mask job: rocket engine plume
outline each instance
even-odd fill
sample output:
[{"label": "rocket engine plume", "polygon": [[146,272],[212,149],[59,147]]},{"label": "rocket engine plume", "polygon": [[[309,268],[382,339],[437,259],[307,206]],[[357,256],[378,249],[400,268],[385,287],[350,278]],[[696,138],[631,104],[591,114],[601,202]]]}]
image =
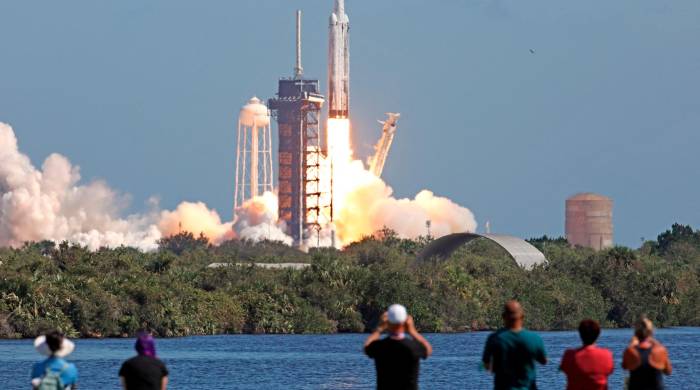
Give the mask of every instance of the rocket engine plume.
[{"label": "rocket engine plume", "polygon": [[[456,232],[472,232],[476,230],[477,224],[473,213],[468,209],[457,204],[446,198],[437,196],[428,190],[422,190],[412,199],[398,199],[392,196],[393,189],[366,168],[361,160],[354,159],[349,140],[350,122],[346,119],[328,119],[327,141],[329,154],[327,158],[332,162],[332,173],[328,171],[323,176],[333,178],[333,193],[334,219],[332,228],[336,230],[339,245],[343,246],[375,233],[385,227],[396,231],[399,236],[405,238],[415,238],[422,235],[427,235],[425,228],[426,221],[431,221],[431,234],[437,237]],[[330,170],[330,164],[323,164],[324,169]],[[329,245],[327,240],[322,244]]]},{"label": "rocket engine plume", "polygon": [[[329,182],[322,186],[332,190],[332,210],[324,212],[333,217],[318,235],[316,242],[324,241],[321,245],[333,244],[333,231],[337,232],[338,244],[344,246],[365,236],[370,235],[385,227],[395,230],[401,237],[412,238],[428,233],[423,229],[427,220],[431,222],[432,231],[438,236],[454,232],[475,231],[476,223],[471,211],[454,203],[448,199],[435,196],[432,192],[425,190],[418,193],[414,199],[397,199],[392,196],[393,190],[379,177],[391,143],[398,114],[391,114],[369,171],[361,161],[354,159],[350,139],[351,124],[349,118],[349,17],[345,14],[344,0],[335,0],[329,26],[328,90],[328,120],[326,130],[328,155],[320,165],[323,178]],[[313,239],[307,244],[313,246]]]}]

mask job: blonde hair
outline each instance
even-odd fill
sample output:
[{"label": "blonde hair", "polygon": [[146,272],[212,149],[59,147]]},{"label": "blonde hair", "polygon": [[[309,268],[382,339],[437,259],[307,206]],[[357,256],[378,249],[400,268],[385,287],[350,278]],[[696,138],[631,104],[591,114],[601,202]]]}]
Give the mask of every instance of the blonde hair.
[{"label": "blonde hair", "polygon": [[652,336],[653,332],[653,324],[651,320],[647,317],[643,315],[639,319],[635,324],[635,335],[639,341],[643,341]]}]

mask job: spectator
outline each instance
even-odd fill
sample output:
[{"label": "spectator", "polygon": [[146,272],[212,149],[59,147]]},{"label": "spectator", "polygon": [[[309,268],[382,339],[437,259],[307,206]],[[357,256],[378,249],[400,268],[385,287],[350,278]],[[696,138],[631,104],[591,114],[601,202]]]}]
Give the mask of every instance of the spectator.
[{"label": "spectator", "polygon": [[33,366],[31,383],[33,389],[77,389],[78,372],[75,365],[67,362],[64,358],[74,351],[75,345],[61,333],[56,330],[35,339],[34,344],[35,349],[41,354],[47,356],[47,359],[37,363]]},{"label": "spectator", "polygon": [[586,319],[581,321],[578,329],[583,346],[573,349],[566,350],[562,358],[560,369],[567,375],[567,390],[604,390],[608,388],[607,381],[609,375],[612,374],[614,367],[612,352],[607,349],[598,347],[595,343],[599,336],[601,331],[600,325],[596,320]]},{"label": "spectator", "polygon": [[138,335],[135,346],[137,352],[136,356],[124,362],[119,372],[124,390],[166,390],[168,383],[168,371],[164,363],[156,357],[155,343],[154,339],[149,333],[143,332]]},{"label": "spectator", "polygon": [[643,316],[635,325],[635,333],[623,355],[622,367],[630,372],[628,387],[629,390],[660,390],[664,389],[663,374],[668,375],[672,374],[672,369],[667,350],[661,343],[653,338],[653,324],[649,319]]},{"label": "spectator", "polygon": [[[408,315],[405,307],[398,304],[389,306],[388,311],[383,314],[377,328],[367,339],[364,345],[365,354],[374,359],[377,375],[377,390],[389,389],[396,390],[417,390],[418,386],[419,361],[431,355],[432,348],[428,341],[417,332],[412,317]],[[381,334],[388,330],[387,338],[380,339]],[[406,337],[406,332],[410,337]]]},{"label": "spectator", "polygon": [[507,389],[536,389],[536,371],[535,362],[546,365],[547,359],[542,339],[535,333],[523,328],[524,312],[519,302],[512,300],[505,304],[502,316],[505,327],[489,335],[484,348],[482,359],[485,368],[494,374],[494,389],[498,390]]}]

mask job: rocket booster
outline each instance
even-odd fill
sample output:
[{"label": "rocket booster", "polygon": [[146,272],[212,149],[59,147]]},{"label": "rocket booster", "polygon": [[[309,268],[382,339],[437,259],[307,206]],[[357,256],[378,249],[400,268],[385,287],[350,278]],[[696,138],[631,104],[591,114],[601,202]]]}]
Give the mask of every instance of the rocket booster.
[{"label": "rocket booster", "polygon": [[344,0],[334,0],[334,8],[330,17],[329,30],[329,49],[328,72],[328,100],[329,118],[348,118],[349,108],[349,20],[344,10]]}]

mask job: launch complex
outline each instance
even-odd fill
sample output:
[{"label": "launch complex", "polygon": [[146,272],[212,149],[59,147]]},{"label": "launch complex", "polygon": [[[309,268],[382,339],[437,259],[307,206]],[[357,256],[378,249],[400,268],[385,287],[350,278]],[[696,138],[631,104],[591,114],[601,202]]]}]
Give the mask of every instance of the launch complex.
[{"label": "launch complex", "polygon": [[[301,11],[296,11],[296,59],[293,77],[279,79],[276,96],[268,100],[266,107],[255,97],[241,110],[239,122],[234,211],[244,202],[262,194],[262,189],[271,190],[272,170],[270,120],[276,118],[278,135],[278,180],[277,185],[278,217],[297,246],[313,243],[315,237],[318,243],[324,229],[334,244],[335,236],[333,228],[336,195],[334,177],[339,175],[338,164],[351,159],[350,136],[349,18],[345,11],[344,0],[335,0],[329,20],[327,95],[323,94],[318,80],[304,77],[301,59]],[[396,129],[399,113],[388,113],[388,119],[382,122],[382,135],[375,148],[375,155],[369,158],[369,172],[380,178]],[[324,116],[327,120],[324,128],[321,121]]]}]

